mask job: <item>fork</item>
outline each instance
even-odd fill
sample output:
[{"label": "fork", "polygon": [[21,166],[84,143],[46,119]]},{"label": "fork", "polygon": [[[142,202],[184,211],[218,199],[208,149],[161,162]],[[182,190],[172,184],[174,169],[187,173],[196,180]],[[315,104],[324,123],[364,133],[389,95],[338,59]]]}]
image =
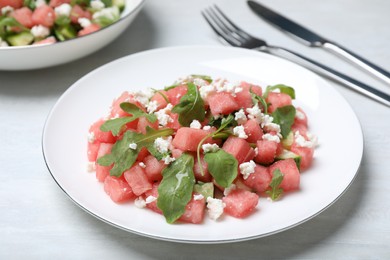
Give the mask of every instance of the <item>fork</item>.
[{"label": "fork", "polygon": [[344,74],[304,56],[286,48],[267,44],[267,42],[251,35],[246,32],[233,23],[216,5],[210,7],[205,9],[201,12],[204,18],[214,31],[218,35],[227,43],[232,46],[256,50],[272,54],[294,61],[311,70],[346,86],[387,106],[390,106],[390,95],[383,92],[354,79]]}]

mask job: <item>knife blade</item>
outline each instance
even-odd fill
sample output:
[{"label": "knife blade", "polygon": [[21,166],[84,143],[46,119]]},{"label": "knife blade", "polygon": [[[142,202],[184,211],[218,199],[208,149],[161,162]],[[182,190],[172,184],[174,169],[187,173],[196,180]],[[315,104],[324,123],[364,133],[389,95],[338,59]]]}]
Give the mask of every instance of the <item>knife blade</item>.
[{"label": "knife blade", "polygon": [[343,58],[371,74],[382,80],[386,83],[390,85],[390,72],[387,71],[340,45],[327,39],[282,15],[255,1],[249,0],[248,5],[255,13],[268,22],[274,25],[280,29],[287,32],[306,43],[311,47],[321,47]]}]

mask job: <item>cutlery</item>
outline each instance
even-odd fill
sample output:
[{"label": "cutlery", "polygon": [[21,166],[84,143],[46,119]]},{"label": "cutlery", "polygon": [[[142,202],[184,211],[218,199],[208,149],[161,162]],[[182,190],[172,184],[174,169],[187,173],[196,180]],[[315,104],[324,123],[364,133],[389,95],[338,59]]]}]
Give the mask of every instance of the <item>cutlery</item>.
[{"label": "cutlery", "polygon": [[387,94],[376,89],[328,67],[302,55],[282,47],[269,45],[263,40],[252,36],[247,33],[234,24],[215,4],[214,7],[209,7],[202,11],[203,16],[214,31],[231,46],[258,50],[279,56],[294,61],[311,70],[336,81],[342,84],[387,106],[390,106],[390,96]]},{"label": "cutlery", "polygon": [[377,77],[390,85],[390,72],[387,71],[374,64],[362,57],[340,45],[321,36],[314,32],[279,14],[255,1],[249,0],[248,4],[253,11],[262,18],[282,30],[286,31],[310,46],[311,47],[321,47],[339,56],[356,65],[365,71]]}]

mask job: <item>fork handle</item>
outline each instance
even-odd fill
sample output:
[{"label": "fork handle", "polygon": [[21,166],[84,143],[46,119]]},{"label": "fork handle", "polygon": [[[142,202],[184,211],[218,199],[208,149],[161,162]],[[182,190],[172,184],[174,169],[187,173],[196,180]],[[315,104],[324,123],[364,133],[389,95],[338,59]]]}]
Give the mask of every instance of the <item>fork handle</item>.
[{"label": "fork handle", "polygon": [[311,59],[288,49],[274,46],[268,46],[266,50],[267,51],[278,56],[289,59],[293,59],[290,57],[296,58],[292,60],[299,62],[303,66],[313,71],[325,76],[338,82],[356,91],[377,101],[385,105],[390,107],[390,95],[352,78],[331,68],[326,66]]}]

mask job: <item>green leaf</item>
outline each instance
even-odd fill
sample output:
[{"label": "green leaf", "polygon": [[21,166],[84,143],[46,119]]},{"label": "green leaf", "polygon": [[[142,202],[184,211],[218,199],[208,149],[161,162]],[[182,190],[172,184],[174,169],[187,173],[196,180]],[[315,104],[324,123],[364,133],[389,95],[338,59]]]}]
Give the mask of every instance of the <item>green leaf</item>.
[{"label": "green leaf", "polygon": [[259,104],[261,105],[258,107],[262,107],[264,113],[268,113],[268,105],[265,99],[265,98],[262,97],[258,95],[252,91],[252,88],[249,89],[250,93],[252,100],[252,101],[254,105]]},{"label": "green leaf", "polygon": [[134,104],[128,102],[124,102],[120,104],[120,106],[124,111],[132,115],[133,116],[117,118],[107,120],[104,124],[101,125],[100,129],[105,132],[111,131],[114,136],[116,136],[120,133],[124,126],[124,125],[137,119],[141,117],[145,117],[149,122],[154,123],[157,119],[157,117],[153,114],[149,114],[145,112],[137,106]]},{"label": "green leaf", "polygon": [[[97,163],[103,166],[109,166],[114,163],[113,167],[110,171],[110,175],[114,176],[119,177],[127,170],[133,165],[136,160],[141,149],[145,146],[153,155],[153,152],[156,153],[154,146],[154,141],[159,137],[163,137],[172,135],[174,131],[168,128],[156,130],[149,127],[147,127],[146,134],[138,133],[130,131],[125,132],[122,139],[117,141],[113,146],[110,154],[105,155],[97,160]],[[133,143],[137,144],[137,149],[132,149],[128,146]]]},{"label": "green leaf", "polygon": [[275,110],[272,114],[273,120],[273,122],[279,124],[281,128],[281,133],[283,137],[283,138],[287,138],[291,130],[291,127],[294,122],[296,111],[295,107],[291,105],[287,105],[287,106],[280,107]]},{"label": "green leaf", "polygon": [[194,185],[194,192],[201,194],[202,194],[205,199],[206,199],[209,197],[213,198],[214,196],[214,186],[213,182],[208,182],[206,183],[198,183]]},{"label": "green leaf", "polygon": [[197,86],[192,83],[188,83],[187,88],[188,90],[186,94],[182,96],[179,103],[173,107],[172,112],[179,114],[178,120],[181,126],[189,126],[193,120],[197,120],[202,121],[205,119],[205,113],[204,102],[201,97]]},{"label": "green leaf", "polygon": [[263,95],[264,98],[267,98],[269,93],[270,92],[277,89],[280,90],[281,93],[284,93],[288,95],[293,99],[295,99],[295,92],[294,88],[281,84],[276,84],[278,85],[268,86],[267,86],[266,90]]},{"label": "green leaf", "polygon": [[24,0],[23,2],[23,6],[25,6],[32,10],[34,10],[36,8],[36,4],[34,0]]},{"label": "green leaf", "polygon": [[277,200],[282,195],[283,191],[283,189],[279,187],[281,183],[283,180],[284,176],[280,170],[278,169],[277,169],[273,171],[272,175],[273,175],[270,185],[270,189],[265,192],[267,194],[268,194],[273,201]]},{"label": "green leaf", "polygon": [[226,188],[230,186],[237,176],[238,172],[237,167],[238,169],[238,162],[234,156],[228,153],[221,149],[217,151],[205,154],[204,159],[208,165],[208,170],[215,180],[217,184],[221,186]]},{"label": "green leaf", "polygon": [[211,83],[213,80],[211,77],[206,75],[192,74],[191,77],[196,78],[202,79],[208,82],[209,83]]},{"label": "green leaf", "polygon": [[194,160],[193,156],[189,154],[183,153],[180,157],[162,171],[163,178],[158,188],[158,194],[157,205],[159,209],[161,209],[168,223],[174,223],[185,211],[186,206],[191,199],[195,182],[194,171],[193,173]]}]

